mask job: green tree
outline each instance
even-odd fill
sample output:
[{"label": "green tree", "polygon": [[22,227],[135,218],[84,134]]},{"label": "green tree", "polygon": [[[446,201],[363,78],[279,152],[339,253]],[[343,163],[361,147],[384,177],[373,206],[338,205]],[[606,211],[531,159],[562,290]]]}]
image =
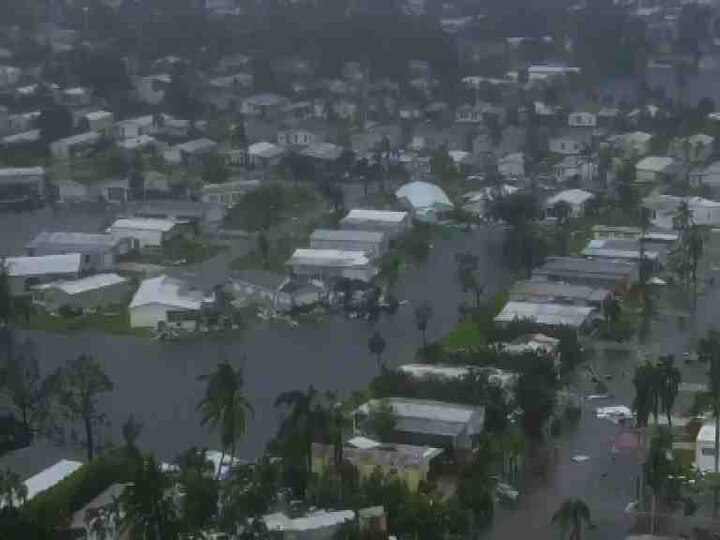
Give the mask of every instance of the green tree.
[{"label": "green tree", "polygon": [[688,231],[686,238],[683,239],[683,243],[688,254],[687,257],[689,261],[690,276],[693,286],[694,294],[697,294],[697,273],[699,262],[703,255],[704,249],[704,240],[702,230],[695,224],[693,224]]},{"label": "green tree", "polygon": [[261,256],[263,261],[263,266],[266,270],[269,266],[269,258],[270,244],[267,236],[264,231],[261,231],[257,238],[257,249]]},{"label": "green tree", "polygon": [[622,312],[620,303],[618,299],[614,296],[610,296],[602,302],[602,310],[603,316],[607,324],[611,325],[615,325],[619,320]]},{"label": "green tree", "polygon": [[455,256],[457,278],[463,292],[471,292],[474,294],[475,306],[477,312],[480,308],[482,294],[484,290],[484,286],[480,283],[480,279],[478,267],[478,257],[467,250],[466,252],[456,253]]},{"label": "green tree", "polygon": [[47,145],[52,142],[69,136],[72,132],[72,116],[69,110],[65,106],[53,104],[42,109],[37,120],[37,126],[40,131],[41,141]]},{"label": "green tree", "polygon": [[635,411],[637,424],[640,428],[647,426],[649,417],[652,412],[657,423],[659,411],[659,371],[656,365],[651,362],[646,362],[636,367],[633,379],[633,384],[635,388],[635,396],[633,402],[633,410]]},{"label": "green tree", "polygon": [[663,409],[666,414],[669,428],[672,431],[672,411],[674,404],[679,392],[679,387],[681,380],[681,371],[674,365],[674,355],[666,355],[661,357],[658,365],[659,391],[659,398]]},{"label": "green tree", "polygon": [[178,480],[184,494],[180,509],[180,526],[184,534],[200,535],[212,522],[217,510],[217,504],[219,489],[217,481],[213,477],[213,464],[207,460],[204,452],[198,451],[196,447],[191,447],[178,457],[177,461],[180,471]]},{"label": "green tree", "polygon": [[[234,368],[225,360],[217,366],[214,372],[200,377],[200,380],[207,382],[205,394],[198,407],[201,412],[203,425],[209,424],[211,428],[218,430],[222,447],[221,464],[225,455],[229,450],[231,463],[235,457],[235,450],[237,442],[245,432],[248,413],[252,414],[253,410],[244,390],[244,379],[242,370]],[[222,465],[217,470],[217,478],[221,475]]]},{"label": "green tree", "polygon": [[370,410],[366,422],[366,428],[371,435],[382,442],[389,442],[393,435],[397,422],[397,418],[394,410],[388,401],[383,399],[378,401]]},{"label": "green tree", "polygon": [[152,456],[142,457],[136,464],[132,473],[132,480],[125,489],[120,500],[127,521],[131,526],[131,534],[133,538],[169,540],[177,537],[176,531],[177,521],[176,511],[172,502],[165,494],[170,487],[170,481],[163,474]]},{"label": "green tree", "polygon": [[22,481],[20,477],[17,473],[6,467],[5,469],[0,469],[0,506],[11,508],[25,504],[28,492],[27,487]]},{"label": "green tree", "polygon": [[99,396],[113,389],[113,383],[91,356],[83,354],[78,357],[68,361],[49,377],[48,384],[56,398],[62,412],[68,421],[82,423],[84,430],[84,443],[88,460],[92,460],[95,454],[96,442],[96,428],[106,421],[106,416],[99,410],[98,401]]},{"label": "green tree", "polygon": [[543,435],[543,430],[553,411],[555,400],[556,375],[550,362],[534,362],[521,374],[515,389],[515,400],[522,412],[522,427],[527,437],[531,439],[541,439]]},{"label": "green tree", "polygon": [[487,450],[475,453],[470,462],[460,470],[456,495],[462,507],[468,511],[470,517],[469,522],[469,538],[477,538],[481,527],[488,525],[492,521],[494,514],[495,492],[496,483],[491,474],[491,460]]},{"label": "green tree", "polygon": [[206,183],[215,184],[220,184],[226,182],[229,177],[229,172],[225,163],[221,157],[213,154],[207,157],[203,160],[202,171],[202,178]]},{"label": "green tree", "polygon": [[592,528],[591,513],[589,508],[585,502],[581,499],[574,499],[570,498],[565,500],[554,513],[551,519],[551,523],[559,527],[561,531],[562,538],[565,538],[565,532],[569,529],[569,535],[568,540],[581,540],[585,528]]},{"label": "green tree", "polygon": [[[701,339],[698,346],[698,352],[699,360],[707,365],[708,369],[708,374],[709,394],[715,423],[714,460],[714,472],[717,474],[720,470],[720,333],[714,330],[708,332],[705,338]],[[714,494],[714,513],[717,512],[720,490],[715,489]]]},{"label": "green tree", "polygon": [[380,372],[382,369],[382,363],[381,358],[386,346],[385,340],[379,332],[375,331],[370,337],[368,341],[368,348],[371,354],[373,354],[376,358],[378,369]]},{"label": "green tree", "polygon": [[434,313],[432,306],[428,301],[425,301],[415,309],[415,318],[417,329],[421,333],[423,346],[427,346],[426,329]]},{"label": "green tree", "polygon": [[652,488],[653,492],[651,512],[651,518],[650,533],[655,534],[655,527],[657,499],[661,496],[668,486],[669,478],[675,472],[675,468],[672,458],[672,438],[669,433],[662,430],[651,440],[648,454],[643,469],[646,483]]},{"label": "green tree", "polygon": [[0,260],[0,320],[2,323],[2,328],[6,330],[9,328],[12,321],[12,296],[11,296],[9,279],[6,262],[4,258]]}]

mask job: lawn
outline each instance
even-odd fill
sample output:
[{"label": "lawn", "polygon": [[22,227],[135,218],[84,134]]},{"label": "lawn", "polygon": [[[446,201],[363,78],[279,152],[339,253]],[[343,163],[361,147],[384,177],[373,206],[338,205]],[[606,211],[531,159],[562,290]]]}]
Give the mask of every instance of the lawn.
[{"label": "lawn", "polygon": [[[284,264],[290,257],[297,246],[301,245],[300,240],[288,236],[284,236],[277,240],[269,243],[269,247],[266,261],[263,257],[261,253],[257,248],[253,250],[246,255],[235,260],[231,263],[231,267],[235,269],[261,269],[283,274],[287,272],[287,268]],[[302,242],[305,246],[308,242]]]},{"label": "lawn", "polygon": [[319,210],[321,206],[321,200],[313,192],[305,188],[296,188],[275,183],[267,185],[248,194],[231,209],[226,216],[224,225],[226,228],[250,231],[266,230],[292,217],[299,217]]},{"label": "lawn", "polygon": [[130,328],[129,313],[125,307],[119,307],[115,310],[106,312],[95,312],[73,317],[69,317],[51,314],[44,311],[37,310],[31,314],[28,320],[22,319],[16,320],[16,325],[22,329],[33,330],[42,330],[67,334],[72,332],[84,330],[96,330],[117,335],[132,335],[140,337],[148,337],[151,333],[146,329]]},{"label": "lawn", "polygon": [[192,264],[197,263],[212,257],[221,251],[226,247],[213,244],[197,239],[189,239],[178,237],[168,241],[159,249],[146,250],[142,252],[132,255],[130,259],[133,262],[164,265],[171,264]]},{"label": "lawn", "polygon": [[447,349],[454,350],[483,347],[487,345],[487,338],[479,325],[473,320],[468,319],[463,321],[444,338],[443,337],[442,343]]}]

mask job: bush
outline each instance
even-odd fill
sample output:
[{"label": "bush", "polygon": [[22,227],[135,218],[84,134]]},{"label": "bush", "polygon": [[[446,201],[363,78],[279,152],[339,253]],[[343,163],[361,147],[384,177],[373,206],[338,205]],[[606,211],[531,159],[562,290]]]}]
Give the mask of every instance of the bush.
[{"label": "bush", "polygon": [[100,456],[82,467],[50,489],[42,493],[27,503],[22,509],[24,516],[32,523],[39,527],[47,537],[51,537],[53,533],[70,519],[74,513],[114,483],[129,481],[132,470],[132,464],[127,453],[123,451],[115,451]]}]

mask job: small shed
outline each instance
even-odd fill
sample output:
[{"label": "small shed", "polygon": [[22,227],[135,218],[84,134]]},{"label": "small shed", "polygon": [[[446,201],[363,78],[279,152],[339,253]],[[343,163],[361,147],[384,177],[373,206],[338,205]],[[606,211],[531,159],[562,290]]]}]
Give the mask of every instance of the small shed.
[{"label": "small shed", "polygon": [[113,273],[98,274],[75,280],[63,280],[40,285],[34,288],[33,293],[34,300],[43,305],[50,311],[56,312],[64,307],[85,310],[94,309],[106,306],[121,304],[127,301],[131,288],[130,280]]}]

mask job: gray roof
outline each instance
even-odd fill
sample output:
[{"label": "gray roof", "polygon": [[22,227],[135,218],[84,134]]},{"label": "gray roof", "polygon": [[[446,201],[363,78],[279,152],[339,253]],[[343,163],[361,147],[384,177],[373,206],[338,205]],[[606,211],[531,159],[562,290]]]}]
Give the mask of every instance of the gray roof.
[{"label": "gray roof", "polygon": [[630,277],[637,269],[637,265],[633,263],[619,262],[606,259],[590,259],[575,257],[550,257],[543,266],[535,270],[532,274],[543,275],[551,275],[560,277],[567,276],[579,276],[581,275],[591,277],[624,279]]},{"label": "gray roof", "polygon": [[119,241],[108,234],[95,234],[76,232],[47,232],[45,231],[38,234],[26,247],[37,249],[47,249],[70,252],[85,253],[111,250]]},{"label": "gray roof", "polygon": [[348,241],[372,243],[379,243],[383,241],[385,235],[383,232],[358,230],[339,230],[317,229],[311,234],[310,241]]},{"label": "gray roof", "polygon": [[231,276],[231,280],[239,281],[272,290],[277,291],[287,278],[286,276],[263,270],[251,269],[233,271]]},{"label": "gray roof", "polygon": [[528,299],[540,299],[555,300],[559,299],[578,300],[590,303],[598,303],[603,301],[610,293],[607,289],[556,282],[526,280],[518,282],[509,290],[510,298],[517,299],[521,298]]},{"label": "gray roof", "polygon": [[150,202],[146,202],[131,206],[129,214],[135,216],[141,217],[145,216],[150,217],[173,215],[177,214],[191,217],[202,218],[208,208],[208,204],[200,201],[165,199],[167,200],[157,200]]}]

